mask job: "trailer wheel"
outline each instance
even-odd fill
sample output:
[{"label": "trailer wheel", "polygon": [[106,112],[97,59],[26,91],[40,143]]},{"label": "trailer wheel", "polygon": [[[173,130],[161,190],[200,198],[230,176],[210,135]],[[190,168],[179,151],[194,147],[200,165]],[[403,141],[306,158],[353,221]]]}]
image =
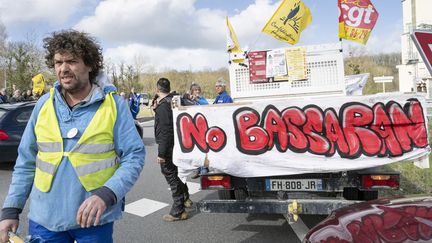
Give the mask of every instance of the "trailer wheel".
[{"label": "trailer wheel", "polygon": [[235,199],[234,191],[232,190],[218,190],[218,198],[221,200],[231,200]]}]

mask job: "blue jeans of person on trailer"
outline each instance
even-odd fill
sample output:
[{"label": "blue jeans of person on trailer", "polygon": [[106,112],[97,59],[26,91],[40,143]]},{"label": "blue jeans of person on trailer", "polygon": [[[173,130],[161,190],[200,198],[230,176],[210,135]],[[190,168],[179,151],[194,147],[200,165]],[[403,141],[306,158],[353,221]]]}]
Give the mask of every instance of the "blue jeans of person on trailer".
[{"label": "blue jeans of person on trailer", "polygon": [[66,231],[62,231],[58,232],[51,231],[31,220],[29,220],[29,235],[32,237],[30,242],[35,243],[72,243],[75,241],[78,243],[113,243],[113,223],[109,223],[102,225],[94,226],[87,228],[79,228]]},{"label": "blue jeans of person on trailer", "polygon": [[209,172],[208,167],[202,166],[198,168],[198,171],[199,175],[204,175],[208,173]]}]

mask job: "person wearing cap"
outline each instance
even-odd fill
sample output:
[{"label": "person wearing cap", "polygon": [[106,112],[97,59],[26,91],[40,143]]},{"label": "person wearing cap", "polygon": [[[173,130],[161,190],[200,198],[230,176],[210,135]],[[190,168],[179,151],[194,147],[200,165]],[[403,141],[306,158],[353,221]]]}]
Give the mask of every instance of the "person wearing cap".
[{"label": "person wearing cap", "polygon": [[190,200],[187,186],[178,176],[178,168],[173,162],[174,136],[173,114],[171,106],[172,100],[174,93],[171,92],[170,81],[165,78],[161,78],[157,81],[156,88],[156,99],[154,107],[155,116],[154,121],[154,129],[155,139],[158,146],[158,150],[157,161],[160,165],[161,171],[170,187],[173,200],[173,204],[169,214],[164,215],[162,219],[165,221],[170,222],[187,219],[188,217],[185,207],[192,207],[192,201]]},{"label": "person wearing cap", "polygon": [[63,30],[52,34],[43,40],[46,51],[46,64],[53,69],[58,79],[49,92],[39,98],[34,108],[21,140],[8,194],[4,202],[0,220],[0,243],[9,241],[8,232],[16,232],[19,224],[19,216],[29,198],[29,235],[39,238],[38,242],[113,242],[113,223],[122,217],[126,194],[138,179],[144,164],[145,152],[144,145],[137,132],[127,104],[115,92],[115,87],[107,81],[108,77],[101,71],[103,66],[102,49],[95,39],[83,32],[72,30]]},{"label": "person wearing cap", "polygon": [[222,78],[220,78],[216,81],[215,86],[216,90],[217,94],[218,94],[213,103],[214,104],[229,103],[233,103],[233,101],[226,91],[226,81]]}]

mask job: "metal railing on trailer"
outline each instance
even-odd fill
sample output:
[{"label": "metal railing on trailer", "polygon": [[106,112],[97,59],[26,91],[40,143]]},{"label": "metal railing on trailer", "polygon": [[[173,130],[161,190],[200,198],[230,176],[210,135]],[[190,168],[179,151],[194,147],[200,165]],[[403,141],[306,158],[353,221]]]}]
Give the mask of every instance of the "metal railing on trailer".
[{"label": "metal railing on trailer", "polygon": [[338,43],[304,46],[306,52],[307,80],[289,81],[257,83],[251,83],[250,78],[248,58],[242,63],[238,63],[231,61],[229,66],[230,82],[230,89],[231,95],[235,101],[271,97],[275,98],[279,97],[284,98],[292,97],[341,95],[345,95],[344,64],[343,62],[342,43]]}]

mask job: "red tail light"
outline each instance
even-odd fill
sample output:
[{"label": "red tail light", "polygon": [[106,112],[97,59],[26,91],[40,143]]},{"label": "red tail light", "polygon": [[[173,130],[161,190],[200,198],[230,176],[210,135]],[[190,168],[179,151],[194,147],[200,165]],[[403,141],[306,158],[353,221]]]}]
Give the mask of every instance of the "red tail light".
[{"label": "red tail light", "polygon": [[9,139],[9,135],[5,132],[7,131],[1,130],[0,131],[0,141],[8,140]]},{"label": "red tail light", "polygon": [[218,189],[216,188],[223,189],[230,189],[232,188],[231,183],[231,177],[226,175],[210,175],[208,176],[201,176],[201,189],[205,190],[206,189],[212,189],[210,188]]},{"label": "red tail light", "polygon": [[379,188],[384,188],[399,189],[400,183],[400,179],[399,175],[363,175],[362,178],[362,186],[364,189]]}]

